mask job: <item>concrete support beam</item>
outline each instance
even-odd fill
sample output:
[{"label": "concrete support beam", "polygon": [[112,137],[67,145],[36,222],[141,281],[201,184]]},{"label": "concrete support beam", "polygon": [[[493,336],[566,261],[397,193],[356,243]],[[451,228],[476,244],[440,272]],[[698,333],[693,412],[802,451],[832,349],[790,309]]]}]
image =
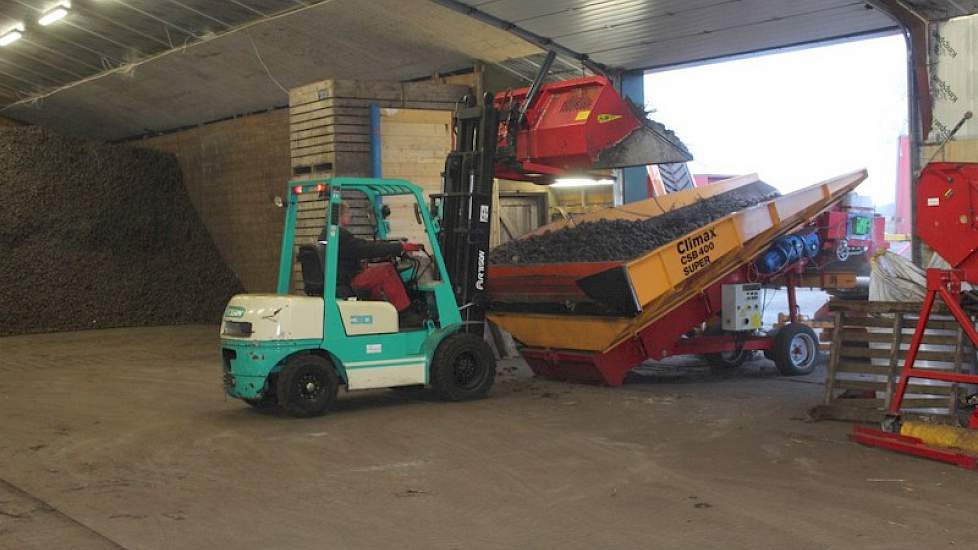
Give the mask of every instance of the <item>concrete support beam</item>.
[{"label": "concrete support beam", "polygon": [[[648,198],[647,171],[644,167],[636,167],[624,168],[620,172],[622,202],[626,204]],[[645,105],[644,86],[644,71],[634,71],[621,74],[621,92],[624,97],[630,99],[639,105]]]}]

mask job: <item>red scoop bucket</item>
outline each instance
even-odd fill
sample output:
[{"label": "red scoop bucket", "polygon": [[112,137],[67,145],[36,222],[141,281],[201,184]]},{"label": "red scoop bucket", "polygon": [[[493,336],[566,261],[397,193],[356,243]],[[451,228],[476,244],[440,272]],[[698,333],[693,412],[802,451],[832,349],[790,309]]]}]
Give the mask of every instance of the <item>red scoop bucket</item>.
[{"label": "red scoop bucket", "polygon": [[[595,170],[689,161],[693,158],[680,140],[663,126],[648,119],[638,107],[621,98],[607,78],[599,75],[586,78],[543,84],[537,98],[526,114],[526,120],[517,134],[515,157],[497,165],[496,174],[498,178],[532,181],[537,181],[553,175]],[[496,96],[495,106],[503,113],[525,100],[529,87]],[[499,132],[499,149],[503,151],[508,144],[509,131],[504,123]]]}]

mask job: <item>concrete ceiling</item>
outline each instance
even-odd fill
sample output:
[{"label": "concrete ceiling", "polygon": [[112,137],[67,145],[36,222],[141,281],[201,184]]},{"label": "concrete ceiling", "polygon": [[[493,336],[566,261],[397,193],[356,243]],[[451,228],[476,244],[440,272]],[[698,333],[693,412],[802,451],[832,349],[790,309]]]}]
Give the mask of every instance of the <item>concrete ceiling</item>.
[{"label": "concrete ceiling", "polygon": [[601,65],[627,69],[644,69],[680,64],[873,32],[895,27],[895,23],[886,15],[874,9],[867,9],[865,2],[857,0],[541,0],[531,3],[517,0],[436,0],[463,10],[468,7],[473,16],[484,14],[556,43]]},{"label": "concrete ceiling", "polygon": [[[564,53],[585,63],[627,70],[639,70],[686,64],[897,29],[897,23],[883,12],[872,7],[874,3],[884,4],[892,0],[541,0],[530,2],[519,0],[432,0],[438,3],[526,37],[536,44],[556,44]],[[937,20],[978,12],[978,0],[904,0],[906,4],[926,19]]]},{"label": "concrete ceiling", "polygon": [[910,8],[930,20],[935,21],[947,19],[964,15],[968,15],[978,13],[978,0],[905,0],[905,2]]},{"label": "concrete ceiling", "polygon": [[214,34],[267,17],[303,7],[307,3],[295,0],[229,0],[220,3],[195,0],[72,0],[68,16],[46,27],[37,22],[41,15],[59,4],[59,0],[0,0],[0,35],[17,26],[23,29],[23,39],[0,50],[0,96],[5,103],[63,85],[178,47],[200,41]]},{"label": "concrete ceiling", "polygon": [[[74,0],[68,17],[44,28],[35,21],[58,0],[0,0],[0,36],[17,23],[24,24],[24,37],[0,50],[0,115],[43,125],[68,134],[114,140],[169,130],[285,105],[289,88],[325,78],[405,80],[462,69],[478,58],[525,77],[535,72],[543,46],[560,51],[559,74],[573,74],[582,68],[643,69],[693,62],[892,29],[895,23],[880,11],[859,0],[347,0]],[[978,11],[978,0],[909,0],[904,2],[926,18],[941,19]]]},{"label": "concrete ceiling", "polygon": [[[260,18],[215,36],[201,34],[194,44],[171,50],[57,88],[34,90],[30,98],[8,105],[0,114],[70,134],[112,140],[182,127],[288,104],[286,89],[326,78],[406,80],[470,67],[474,59],[498,62],[537,53],[542,50],[506,32],[425,0],[334,0],[301,7],[270,18]],[[33,42],[50,44],[66,35],[75,38],[79,30],[58,24],[25,34],[25,38],[0,50],[0,59],[7,59],[13,49],[28,45],[28,34]],[[219,10],[238,3],[196,1],[199,11],[224,19]],[[180,27],[189,27],[191,23],[181,20]],[[85,8],[97,9],[102,1]],[[181,0],[180,4],[189,5],[193,0]],[[74,12],[64,22],[73,22]]]}]

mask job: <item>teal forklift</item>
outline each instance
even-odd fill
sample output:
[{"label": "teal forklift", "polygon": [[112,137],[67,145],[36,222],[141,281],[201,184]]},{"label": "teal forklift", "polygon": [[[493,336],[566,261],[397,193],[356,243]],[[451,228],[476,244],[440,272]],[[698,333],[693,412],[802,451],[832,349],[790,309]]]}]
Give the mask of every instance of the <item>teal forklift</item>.
[{"label": "teal forklift", "polygon": [[[692,158],[675,136],[650,121],[619,97],[604,76],[544,84],[555,55],[550,53],[530,87],[500,96],[463,97],[454,116],[454,146],[445,163],[443,193],[431,195],[427,204],[421,189],[406,180],[340,177],[291,182],[282,203],[286,212],[276,294],[238,294],[231,299],[222,318],[221,335],[225,393],[258,408],[279,407],[292,416],[318,416],[335,403],[340,386],[349,390],[426,386],[449,402],[481,398],[493,387],[496,367],[494,354],[483,338],[488,301],[487,280],[492,195],[495,176],[548,184],[558,175],[582,170],[688,161]],[[390,240],[389,202],[413,202],[414,217],[428,239],[428,247],[392,260],[420,321],[403,323],[391,302],[336,292],[341,204],[350,194],[364,197],[372,214],[375,240]],[[302,244],[296,254],[301,271],[303,294],[291,293],[299,201],[313,197],[325,210],[324,238],[318,245]]]},{"label": "teal forklift", "polygon": [[[364,195],[376,220],[383,220],[390,210],[384,199],[403,196],[413,200],[416,218],[430,237],[438,234],[437,220],[425,206],[421,188],[403,179],[337,178],[292,182],[289,187],[277,292],[273,294],[239,294],[232,298],[224,314],[221,338],[226,393],[260,409],[280,406],[294,417],[320,415],[332,405],[342,384],[347,390],[428,385],[446,400],[482,398],[494,384],[495,359],[481,332],[467,331],[438,240],[429,239],[430,251],[408,253],[397,261],[397,270],[417,309],[424,312],[423,322],[401,327],[398,312],[390,302],[357,297],[339,298],[337,285],[340,206],[344,196]],[[322,245],[300,245],[298,253],[306,296],[290,294],[298,200],[309,193],[325,200],[327,237]],[[390,235],[387,222],[377,222],[377,239],[385,240]]]}]

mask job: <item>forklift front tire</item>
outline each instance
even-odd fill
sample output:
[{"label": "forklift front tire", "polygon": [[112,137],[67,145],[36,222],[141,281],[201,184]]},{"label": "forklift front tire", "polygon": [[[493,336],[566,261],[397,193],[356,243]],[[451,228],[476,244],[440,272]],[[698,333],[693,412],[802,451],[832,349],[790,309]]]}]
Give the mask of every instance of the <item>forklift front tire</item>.
[{"label": "forklift front tire", "polygon": [[432,385],[440,398],[449,401],[458,401],[483,398],[493,386],[496,367],[494,353],[482,338],[473,334],[461,332],[447,337],[438,348],[432,361]]},{"label": "forklift front tire", "polygon": [[330,361],[317,355],[303,354],[288,359],[278,376],[276,387],[278,402],[288,415],[298,417],[309,417],[321,415],[333,405],[336,399],[339,384],[335,370]]}]

